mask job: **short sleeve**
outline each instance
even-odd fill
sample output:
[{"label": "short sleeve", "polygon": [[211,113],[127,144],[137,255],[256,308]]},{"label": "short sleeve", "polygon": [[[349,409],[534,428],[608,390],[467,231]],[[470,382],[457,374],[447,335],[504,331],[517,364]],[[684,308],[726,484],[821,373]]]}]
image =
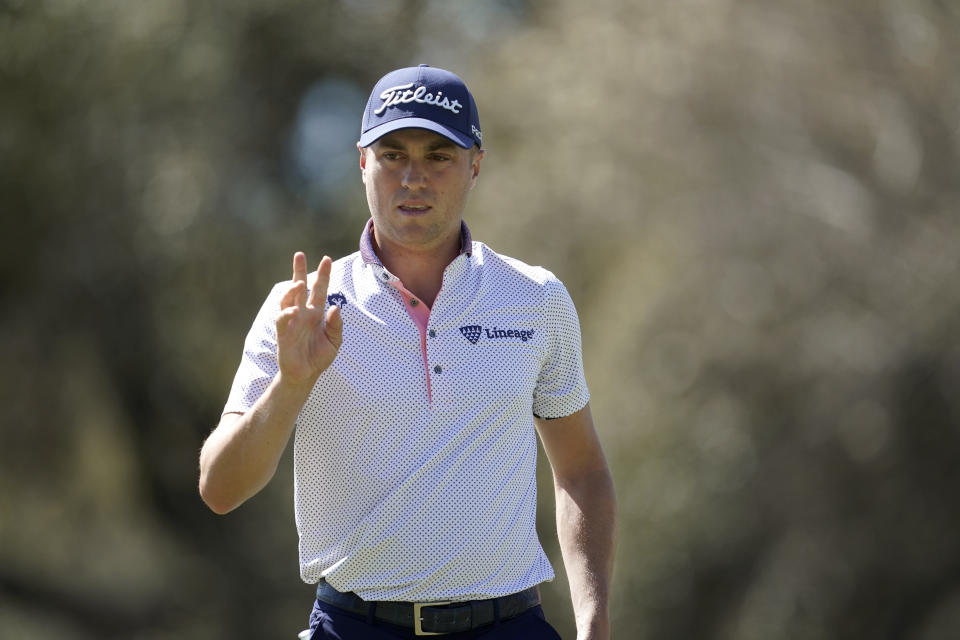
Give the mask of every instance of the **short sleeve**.
[{"label": "short sleeve", "polygon": [[549,337],[548,355],[540,372],[534,391],[533,413],[538,417],[548,419],[568,416],[583,408],[589,400],[589,394],[584,375],[582,355],[580,324],[574,304],[564,285],[558,280],[552,278],[546,282],[547,290],[544,318]]},{"label": "short sleeve", "polygon": [[273,288],[257,315],[245,341],[243,354],[223,413],[246,413],[266,390],[278,371],[276,331],[276,320],[280,313],[280,304],[283,293],[289,283],[280,283]]}]

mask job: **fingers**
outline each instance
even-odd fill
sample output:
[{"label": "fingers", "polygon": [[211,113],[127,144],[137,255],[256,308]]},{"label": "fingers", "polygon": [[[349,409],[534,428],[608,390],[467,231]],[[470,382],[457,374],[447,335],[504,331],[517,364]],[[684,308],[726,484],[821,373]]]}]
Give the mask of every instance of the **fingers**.
[{"label": "fingers", "polygon": [[309,300],[307,302],[308,306],[321,308],[325,305],[332,265],[332,261],[330,257],[324,256],[319,265],[316,272],[316,280],[310,292]]},{"label": "fingers", "polygon": [[297,296],[305,290],[305,284],[299,281],[295,281],[291,283],[281,299],[281,303],[280,305],[281,309],[286,309],[294,306],[298,306]]},{"label": "fingers", "polygon": [[343,318],[340,314],[340,307],[334,304],[330,306],[324,319],[323,330],[327,334],[327,338],[336,350],[340,351],[340,345],[343,344]]},{"label": "fingers", "polygon": [[293,306],[303,306],[306,299],[306,255],[302,252],[296,252],[293,256],[293,274],[290,286],[281,299],[281,309],[286,309]]},{"label": "fingers", "polygon": [[281,308],[285,309],[293,306],[314,308],[318,307],[322,309],[325,305],[332,264],[332,259],[325,255],[320,263],[316,272],[316,281],[307,296],[306,255],[302,252],[296,252],[293,257],[293,275],[291,284],[281,299]]},{"label": "fingers", "polygon": [[284,308],[280,315],[277,317],[275,322],[278,334],[279,335],[284,334],[294,320],[294,310],[289,308]]},{"label": "fingers", "polygon": [[342,333],[343,325],[340,307],[336,305],[331,305],[326,314],[324,330],[328,340],[338,351],[342,343]]},{"label": "fingers", "polygon": [[306,283],[307,270],[305,253],[297,251],[293,257],[293,274],[292,281],[302,281]]}]

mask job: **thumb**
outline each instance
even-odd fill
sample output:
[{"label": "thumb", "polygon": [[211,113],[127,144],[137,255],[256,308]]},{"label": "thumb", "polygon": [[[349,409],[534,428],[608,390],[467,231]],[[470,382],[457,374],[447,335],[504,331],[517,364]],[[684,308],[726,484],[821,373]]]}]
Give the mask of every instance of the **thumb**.
[{"label": "thumb", "polygon": [[326,313],[325,322],[325,332],[327,337],[338,350],[342,343],[342,333],[343,325],[341,311],[338,305],[331,305]]}]

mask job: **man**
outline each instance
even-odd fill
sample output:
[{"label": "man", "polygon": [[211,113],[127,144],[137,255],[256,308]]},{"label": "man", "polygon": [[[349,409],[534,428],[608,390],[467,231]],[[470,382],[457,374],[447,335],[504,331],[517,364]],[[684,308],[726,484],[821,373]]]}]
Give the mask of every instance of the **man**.
[{"label": "man", "polygon": [[472,238],[461,217],[484,155],[475,101],[460,78],[447,71],[423,65],[390,72],[373,89],[364,116],[358,148],[371,219],[364,228],[358,252],[334,262],[326,255],[308,279],[305,254],[294,254],[292,282],[280,283],[271,291],[247,338],[243,358],[221,420],[201,450],[200,493],[217,514],[234,509],[267,485],[294,430],[295,502],[302,579],[319,586],[310,625],[314,638],[403,638],[439,633],[451,638],[557,638],[540,610],[537,584],[554,576],[535,533],[537,430],[555,475],[558,531],[580,640],[609,638],[608,597],[613,552],[614,500],[611,478],[591,419],[581,357],[578,317],[564,286],[548,271],[499,255]]}]

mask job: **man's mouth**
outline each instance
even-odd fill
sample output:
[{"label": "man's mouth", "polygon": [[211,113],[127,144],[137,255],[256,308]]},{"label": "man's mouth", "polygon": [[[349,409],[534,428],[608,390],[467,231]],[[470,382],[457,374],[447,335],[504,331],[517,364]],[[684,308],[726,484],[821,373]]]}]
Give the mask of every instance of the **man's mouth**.
[{"label": "man's mouth", "polygon": [[403,203],[397,207],[401,212],[412,215],[422,214],[433,208],[426,204],[414,203]]}]

